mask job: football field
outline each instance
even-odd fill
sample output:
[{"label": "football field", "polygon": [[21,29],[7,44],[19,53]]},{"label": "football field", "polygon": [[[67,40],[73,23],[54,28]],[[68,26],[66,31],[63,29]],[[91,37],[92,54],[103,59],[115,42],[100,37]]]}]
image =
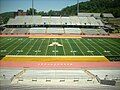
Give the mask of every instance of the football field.
[{"label": "football field", "polygon": [[73,38],[75,39],[68,38],[70,39],[64,38],[36,38],[18,37],[1,37],[0,40],[0,54],[1,56],[10,55],[34,55],[39,56],[37,55],[46,56],[100,56],[120,56],[120,39],[110,39],[104,38],[106,39],[100,38]]}]

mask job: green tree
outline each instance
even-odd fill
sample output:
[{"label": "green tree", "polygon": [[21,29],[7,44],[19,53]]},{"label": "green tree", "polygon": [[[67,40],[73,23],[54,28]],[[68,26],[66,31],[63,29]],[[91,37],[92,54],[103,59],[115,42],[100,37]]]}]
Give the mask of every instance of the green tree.
[{"label": "green tree", "polygon": [[28,9],[26,13],[28,14],[26,15],[32,15],[33,10],[35,15],[37,14],[37,10],[35,9],[29,8],[31,9]]}]

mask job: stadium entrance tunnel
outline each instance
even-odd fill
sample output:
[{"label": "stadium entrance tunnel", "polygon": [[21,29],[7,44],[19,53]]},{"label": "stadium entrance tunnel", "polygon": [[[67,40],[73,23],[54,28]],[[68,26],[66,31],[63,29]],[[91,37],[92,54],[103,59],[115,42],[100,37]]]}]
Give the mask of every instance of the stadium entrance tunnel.
[{"label": "stadium entrance tunnel", "polygon": [[116,81],[114,80],[100,80],[100,84],[109,85],[110,85],[114,86],[116,83]]}]

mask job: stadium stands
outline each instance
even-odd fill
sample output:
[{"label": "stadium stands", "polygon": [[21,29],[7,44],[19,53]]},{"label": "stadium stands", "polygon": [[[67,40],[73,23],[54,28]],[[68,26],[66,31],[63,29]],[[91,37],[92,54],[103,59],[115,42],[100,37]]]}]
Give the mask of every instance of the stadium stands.
[{"label": "stadium stands", "polygon": [[90,35],[98,35],[100,33],[95,29],[88,29],[90,28],[86,29],[82,28],[81,31],[82,29],[83,34]]},{"label": "stadium stands", "polygon": [[62,25],[71,25],[71,23],[69,17],[61,17]]},{"label": "stadium stands", "polygon": [[25,34],[29,33],[29,28],[7,28],[1,33],[4,34]]},{"label": "stadium stands", "polygon": [[15,75],[21,71],[22,70],[16,69],[11,69],[13,70],[7,69],[1,69],[0,72],[0,77],[3,77],[3,75],[5,79],[10,79]]},{"label": "stadium stands", "polygon": [[102,25],[103,26],[102,22],[99,21],[99,22],[93,17],[80,17],[76,16],[64,17],[59,17],[55,16],[57,17],[53,16],[55,17],[51,16],[18,16],[16,17],[14,18],[16,19],[9,19],[8,23],[6,24],[9,25],[81,25],[88,26],[86,25],[97,26],[101,26]]},{"label": "stadium stands", "polygon": [[62,28],[47,28],[47,33],[50,34],[63,34],[64,33],[64,29]]},{"label": "stadium stands", "polygon": [[41,33],[39,34],[44,33],[46,32],[46,28],[31,28],[29,32],[32,34],[38,34]]},{"label": "stadium stands", "polygon": [[93,17],[87,17],[71,16],[67,17],[59,16],[16,16],[15,19],[9,19],[8,23],[7,24],[6,23],[7,27],[2,33],[3,34],[29,34],[27,33],[32,34],[44,34],[42,33],[51,34],[78,34],[95,35],[102,34],[107,35],[107,33],[102,29],[98,29],[101,28],[104,26],[104,25],[101,20],[98,20]]},{"label": "stadium stands", "polygon": [[45,79],[62,79],[60,78],[68,79],[72,79],[76,78],[83,79],[88,79],[92,77],[88,76],[85,72],[84,74],[84,71],[80,70],[27,70],[22,76],[22,78],[30,78]]},{"label": "stadium stands", "polygon": [[[115,79],[120,79],[120,75],[119,72],[120,74],[119,70],[88,70],[95,75],[97,75],[99,78],[104,79],[105,78],[110,80]],[[107,78],[106,76],[107,74]],[[113,72],[114,72],[114,73],[113,74]]]},{"label": "stadium stands", "polygon": [[15,25],[14,21],[15,23],[15,19],[10,18],[8,22],[7,21],[7,25]]},{"label": "stadium stands", "polygon": [[97,29],[98,32],[103,35],[107,35],[108,34],[105,30],[101,29]]},{"label": "stadium stands", "polygon": [[[25,17],[23,16],[18,16],[16,17],[15,18],[13,24],[14,25],[24,25],[26,21],[25,22]],[[8,20],[8,22],[9,22],[9,21]]]},{"label": "stadium stands", "polygon": [[100,26],[104,26],[104,25],[101,20],[97,20],[97,22],[99,25]]},{"label": "stadium stands", "polygon": [[12,32],[10,33],[17,34],[28,34],[29,32],[29,28],[14,28]]},{"label": "stadium stands", "polygon": [[80,25],[80,22],[78,17],[76,16],[71,16],[69,17],[70,19],[71,25]]},{"label": "stadium stands", "polygon": [[6,28],[3,32],[2,30],[2,34],[11,34],[11,33],[13,29],[14,28]]},{"label": "stadium stands", "polygon": [[32,16],[33,21],[34,22],[32,23],[37,25],[41,24],[42,20],[42,17],[40,16],[34,16],[33,18]]},{"label": "stadium stands", "polygon": [[98,34],[104,35],[108,35],[108,34],[105,30],[101,29],[97,29],[85,28],[48,28],[42,27],[44,28],[40,27],[42,28],[6,28],[3,32],[2,30],[2,34],[46,34],[44,33],[49,34],[79,34],[94,35],[100,35]]},{"label": "stadium stands", "polygon": [[85,25],[90,25],[90,24],[87,19],[87,17],[79,17],[79,20],[81,24],[82,25],[87,26]]},{"label": "stadium stands", "polygon": [[[100,25],[94,17],[89,18],[91,17],[87,17],[88,23],[93,26],[100,26],[101,24]],[[101,23],[102,23],[102,22],[101,21]]]},{"label": "stadium stands", "polygon": [[81,34],[81,30],[78,28],[63,28],[65,29],[65,33],[68,34]]},{"label": "stadium stands", "polygon": [[[78,13],[78,16],[83,17],[91,17],[100,18],[101,13]],[[114,16],[110,13],[103,13],[104,18],[114,18]]]},{"label": "stadium stands", "polygon": [[53,25],[61,25],[61,18],[59,17],[50,17],[50,24]]},{"label": "stadium stands", "polygon": [[41,24],[44,25],[49,25],[50,23],[50,17],[45,16],[47,17],[42,17],[42,21]]}]

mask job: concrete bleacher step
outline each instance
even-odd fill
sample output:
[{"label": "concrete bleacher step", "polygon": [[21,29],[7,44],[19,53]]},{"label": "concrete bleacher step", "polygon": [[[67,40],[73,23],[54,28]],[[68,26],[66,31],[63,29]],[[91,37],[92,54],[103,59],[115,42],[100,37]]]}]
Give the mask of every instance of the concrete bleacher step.
[{"label": "concrete bleacher step", "polygon": [[11,80],[7,79],[2,79],[4,80],[0,80],[0,86],[3,85],[11,85]]}]

